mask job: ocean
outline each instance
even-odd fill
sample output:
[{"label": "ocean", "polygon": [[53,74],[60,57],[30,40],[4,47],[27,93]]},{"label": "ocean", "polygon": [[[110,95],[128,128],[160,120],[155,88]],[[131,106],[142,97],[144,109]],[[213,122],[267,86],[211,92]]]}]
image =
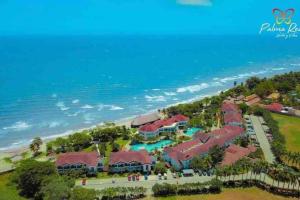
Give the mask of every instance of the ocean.
[{"label": "ocean", "polygon": [[251,76],[265,77],[290,71],[300,70],[300,39],[276,39],[272,37],[252,36],[198,36],[194,35],[136,36],[132,35],[124,36],[18,36],[0,37],[0,150],[28,145],[33,137],[39,136],[45,139],[67,134],[82,128],[87,128],[106,121],[113,121],[128,118],[181,102],[186,102],[214,94],[233,86],[234,81],[240,83]]}]

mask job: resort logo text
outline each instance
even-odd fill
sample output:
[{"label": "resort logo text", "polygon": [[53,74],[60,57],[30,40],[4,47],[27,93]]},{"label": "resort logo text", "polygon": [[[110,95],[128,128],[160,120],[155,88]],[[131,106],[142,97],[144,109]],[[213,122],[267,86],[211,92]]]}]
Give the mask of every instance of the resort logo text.
[{"label": "resort logo text", "polygon": [[297,23],[293,22],[292,19],[295,13],[295,9],[291,8],[284,11],[281,10],[277,8],[272,9],[272,13],[275,19],[275,23],[263,23],[260,28],[259,34],[268,33],[276,34],[275,35],[276,38],[283,38],[285,39],[298,37],[298,35],[300,32],[300,27],[298,27]]}]

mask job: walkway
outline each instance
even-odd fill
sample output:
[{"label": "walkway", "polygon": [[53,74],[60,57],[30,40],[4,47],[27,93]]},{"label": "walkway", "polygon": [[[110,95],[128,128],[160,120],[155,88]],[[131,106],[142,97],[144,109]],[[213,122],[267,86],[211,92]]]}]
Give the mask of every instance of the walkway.
[{"label": "walkway", "polygon": [[268,163],[272,163],[275,161],[275,157],[273,154],[272,149],[271,151],[271,146],[268,140],[264,131],[261,123],[259,119],[259,117],[252,115],[251,114],[250,118],[253,124],[254,130],[256,134],[258,141],[263,152],[265,157],[265,159]]},{"label": "walkway", "polygon": [[[103,179],[88,179],[84,187],[91,188],[98,190],[100,190],[111,187],[137,187],[135,186],[141,187],[141,186],[147,189],[147,195],[152,194],[152,187],[155,183],[159,183],[180,184],[189,183],[206,182],[212,180],[216,176],[198,176],[196,173],[194,176],[190,177],[173,178],[170,174],[167,180],[158,180],[157,176],[153,175],[149,176],[149,180],[145,180],[142,176],[140,181],[128,181],[127,178]],[[291,184],[281,182],[280,181],[278,185],[278,182],[267,175],[263,174],[258,175],[252,174],[249,172],[248,173],[241,175],[223,177],[219,177],[220,181],[237,180],[250,180],[250,178],[253,180],[260,180],[264,182],[269,185],[273,185],[277,187],[284,188],[288,188],[292,189],[293,187]],[[76,181],[76,185],[81,185],[81,181]],[[293,186],[296,190],[298,188],[297,184]],[[111,183],[113,179],[116,183]]]}]

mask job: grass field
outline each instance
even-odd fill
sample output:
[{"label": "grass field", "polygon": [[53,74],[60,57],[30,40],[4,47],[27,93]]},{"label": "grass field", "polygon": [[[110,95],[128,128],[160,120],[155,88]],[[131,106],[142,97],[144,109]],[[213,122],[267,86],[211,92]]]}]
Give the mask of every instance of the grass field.
[{"label": "grass field", "polygon": [[8,173],[0,175],[0,200],[24,200],[26,199],[19,196],[17,191],[16,188],[12,187],[13,186],[8,186],[7,183],[9,182],[9,178],[11,174],[12,173]]},{"label": "grass field", "polygon": [[149,197],[144,200],[201,200],[252,200],[295,200],[298,198],[289,198],[276,195],[267,192],[254,187],[253,188],[249,188],[241,189],[238,188],[234,189],[224,189],[223,193],[217,194],[199,195],[181,196],[167,197],[159,198]]},{"label": "grass field", "polygon": [[277,114],[272,113],[272,116],[278,123],[280,131],[285,137],[287,150],[289,150],[293,152],[300,152],[300,118],[288,116]]}]

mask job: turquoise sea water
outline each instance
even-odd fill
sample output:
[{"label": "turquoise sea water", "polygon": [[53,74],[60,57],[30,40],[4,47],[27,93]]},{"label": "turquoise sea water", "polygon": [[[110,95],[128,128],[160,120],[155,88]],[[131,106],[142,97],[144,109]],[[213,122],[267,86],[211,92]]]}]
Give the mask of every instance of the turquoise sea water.
[{"label": "turquoise sea water", "polygon": [[45,139],[67,134],[75,130],[92,126],[102,122],[122,119],[138,115],[179,102],[185,102],[211,95],[233,86],[233,81],[242,82],[247,78],[255,75],[261,77],[300,69],[300,39],[283,40],[272,37],[250,36],[197,36],[67,36],[32,36],[0,37],[0,150],[28,144],[33,137],[40,136]]},{"label": "turquoise sea water", "polygon": [[139,144],[131,145],[131,148],[130,149],[134,151],[138,151],[144,149],[148,151],[149,152],[151,152],[157,149],[159,149],[167,146],[173,143],[173,141],[171,140],[161,140],[161,141],[151,144]]}]

